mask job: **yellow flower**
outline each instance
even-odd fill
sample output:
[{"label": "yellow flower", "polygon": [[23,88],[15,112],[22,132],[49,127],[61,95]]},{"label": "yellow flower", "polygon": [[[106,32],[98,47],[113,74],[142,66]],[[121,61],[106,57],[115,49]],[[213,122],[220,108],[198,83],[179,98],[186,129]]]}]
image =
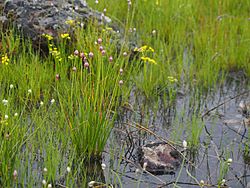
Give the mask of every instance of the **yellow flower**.
[{"label": "yellow flower", "polygon": [[4,54],[4,56],[3,54],[1,58],[2,64],[8,65],[9,63],[9,59],[7,55],[8,54]]},{"label": "yellow flower", "polygon": [[72,59],[70,60],[76,59],[74,58],[77,57],[72,54],[68,56],[68,59]]},{"label": "yellow flower", "polygon": [[50,41],[51,40],[53,40],[53,37],[51,35],[47,34],[42,34],[42,36],[46,38]]},{"label": "yellow flower", "polygon": [[148,62],[152,64],[157,64],[155,60],[148,57],[143,57],[145,56],[141,57],[141,60],[145,61],[143,62]]},{"label": "yellow flower", "polygon": [[154,49],[151,47],[149,47],[148,50],[152,52],[154,52]]},{"label": "yellow flower", "polygon": [[65,23],[71,26],[74,26],[75,25],[75,21],[73,20],[69,20],[65,21]]},{"label": "yellow flower", "polygon": [[172,76],[168,76],[168,80],[173,83],[176,82],[178,82],[178,80]]},{"label": "yellow flower", "polygon": [[149,51],[154,52],[154,49],[152,47],[145,45],[139,48],[135,47],[137,48],[134,48],[134,51],[143,52],[141,53]]},{"label": "yellow flower", "polygon": [[61,38],[63,39],[67,38],[65,39],[71,39],[68,33],[63,33],[62,35],[61,33]]},{"label": "yellow flower", "polygon": [[106,27],[106,30],[110,31],[114,30],[110,27]]}]

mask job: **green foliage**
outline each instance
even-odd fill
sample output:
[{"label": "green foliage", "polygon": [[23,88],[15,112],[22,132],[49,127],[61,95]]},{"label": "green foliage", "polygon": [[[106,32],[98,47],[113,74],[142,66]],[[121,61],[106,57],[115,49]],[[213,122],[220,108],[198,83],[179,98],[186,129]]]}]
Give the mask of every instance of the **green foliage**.
[{"label": "green foliage", "polygon": [[[75,178],[78,170],[77,163],[89,159],[100,159],[118,114],[118,108],[127,103],[132,89],[144,97],[146,102],[157,100],[161,97],[169,105],[174,104],[179,86],[187,86],[192,90],[198,91],[198,95],[202,95],[206,91],[222,84],[229,72],[242,70],[244,75],[250,77],[250,53],[249,44],[250,40],[249,11],[250,2],[246,1],[242,2],[233,0],[223,1],[177,0],[140,0],[132,1],[131,7],[125,0],[103,0],[96,4],[92,1],[88,1],[90,6],[101,11],[106,8],[106,15],[111,17],[120,27],[119,34],[107,26],[97,26],[95,22],[88,24],[85,29],[75,26],[74,31],[76,40],[69,46],[71,39],[67,32],[63,33],[58,43],[53,43],[48,34],[43,36],[48,39],[49,57],[41,57],[37,52],[33,51],[32,44],[21,36],[16,30],[12,29],[1,33],[0,56],[0,184],[5,187],[12,187],[16,185],[25,187],[42,186],[42,179],[46,180],[46,184],[53,183],[60,177],[65,177],[67,165],[72,166],[72,174],[67,175],[67,184],[71,187],[75,187]],[[204,127],[198,115],[194,115],[187,125],[187,139],[190,147],[199,147],[199,139]],[[222,163],[220,182],[228,170],[226,164]],[[182,130],[176,130],[177,141],[181,136]],[[130,42],[135,43],[137,47],[131,48]],[[42,171],[45,167],[49,170],[46,174]],[[18,176],[12,175],[16,169]],[[83,177],[85,185],[88,178]],[[189,100],[196,100],[200,97],[195,97]],[[98,44],[97,39],[103,39]],[[100,50],[101,46],[105,51]]]}]

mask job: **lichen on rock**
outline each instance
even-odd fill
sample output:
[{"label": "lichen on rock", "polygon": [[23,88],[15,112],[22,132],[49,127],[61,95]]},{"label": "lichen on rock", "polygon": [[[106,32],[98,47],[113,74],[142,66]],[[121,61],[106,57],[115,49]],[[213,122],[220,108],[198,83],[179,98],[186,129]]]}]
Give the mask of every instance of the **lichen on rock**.
[{"label": "lichen on rock", "polygon": [[31,39],[31,40],[35,47],[43,50],[47,48],[47,40],[41,34],[50,34],[56,41],[61,32],[68,32],[72,33],[72,24],[78,24],[82,26],[93,20],[99,24],[107,24],[111,23],[111,19],[96,11],[88,7],[86,1],[82,0],[40,0],[8,0],[6,1],[0,1],[0,5],[2,12],[2,16],[0,17],[0,21],[3,26],[7,26],[12,25],[19,30],[24,37]]},{"label": "lichen on rock", "polygon": [[147,144],[139,148],[138,152],[139,158],[139,162],[145,169],[146,170],[154,174],[159,174],[174,173],[175,170],[180,166],[181,162],[181,154],[174,148],[168,144],[166,143],[160,142],[158,143],[153,143]]}]

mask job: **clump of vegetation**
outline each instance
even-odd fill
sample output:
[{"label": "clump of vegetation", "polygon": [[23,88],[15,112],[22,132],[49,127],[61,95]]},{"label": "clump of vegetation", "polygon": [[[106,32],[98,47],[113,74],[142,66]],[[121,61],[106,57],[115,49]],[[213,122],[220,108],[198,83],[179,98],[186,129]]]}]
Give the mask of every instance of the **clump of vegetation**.
[{"label": "clump of vegetation", "polygon": [[[68,187],[76,187],[79,182],[75,181],[88,161],[101,159],[111,133],[123,107],[127,107],[130,102],[130,94],[136,94],[143,98],[145,103],[150,103],[148,112],[156,112],[152,104],[160,99],[164,108],[170,108],[175,104],[178,91],[184,87],[200,96],[191,98],[190,106],[197,107],[193,112],[191,120],[186,120],[187,113],[178,114],[177,118],[184,119],[179,130],[175,130],[175,142],[181,142],[183,135],[187,138],[188,147],[199,149],[200,143],[200,137],[204,129],[204,123],[201,119],[200,105],[191,100],[201,99],[201,95],[222,85],[229,73],[241,70],[245,77],[250,77],[250,54],[249,45],[250,35],[248,2],[241,3],[235,0],[221,1],[179,0],[138,0],[134,1],[114,0],[107,1],[88,1],[89,5],[107,15],[120,24],[120,36],[112,29],[106,26],[97,26],[94,21],[84,28],[74,25],[76,39],[73,43],[72,37],[66,31],[60,35],[60,39],[57,43],[53,43],[53,37],[48,34],[42,36],[47,38],[49,53],[47,57],[41,57],[38,52],[34,51],[30,42],[22,39],[22,35],[12,28],[5,32],[1,30],[0,65],[0,185],[4,187],[21,186],[25,187],[40,186],[52,187],[61,182]],[[102,166],[92,177],[86,170],[80,178],[85,186],[93,180],[103,181]],[[221,169],[217,184],[223,185],[231,164],[231,160],[220,160]],[[145,118],[144,112],[138,112],[130,106],[131,111]],[[121,185],[118,173],[111,169],[112,173]],[[128,44],[132,41],[138,46],[133,48]],[[72,39],[72,46],[67,45]],[[142,104],[143,109],[148,105]],[[113,158],[117,157],[113,152]]]}]

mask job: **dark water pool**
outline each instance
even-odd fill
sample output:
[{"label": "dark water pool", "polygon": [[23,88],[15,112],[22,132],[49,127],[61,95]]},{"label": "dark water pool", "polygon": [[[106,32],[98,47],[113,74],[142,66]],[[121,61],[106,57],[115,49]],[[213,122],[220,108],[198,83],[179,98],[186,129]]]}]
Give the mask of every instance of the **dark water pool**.
[{"label": "dark water pool", "polygon": [[[227,187],[247,187],[247,184],[250,180],[250,172],[249,168],[250,160],[250,154],[247,153],[249,140],[248,127],[243,121],[246,117],[240,112],[239,105],[241,101],[250,101],[249,85],[234,82],[217,89],[205,95],[199,95],[194,91],[185,92],[185,90],[177,94],[177,101],[169,108],[166,102],[159,101],[148,105],[144,99],[131,96],[130,104],[119,117],[121,117],[114,130],[109,141],[103,161],[108,167],[105,171],[105,179],[116,187],[130,188],[133,187],[174,187],[174,182],[177,187],[199,187],[198,184],[201,180],[215,188],[220,180],[225,179]],[[135,169],[140,168],[136,161],[136,151],[138,147],[147,143],[160,141],[160,138],[173,141],[181,145],[182,140],[189,140],[193,130],[201,127],[202,131],[198,140],[199,144],[198,149],[186,154],[188,161],[173,174],[155,176],[149,173],[137,173]],[[222,165],[229,157],[233,160],[226,174],[222,172]],[[139,127],[135,128],[136,124],[147,127],[152,133],[139,130]],[[197,117],[197,127],[191,127],[191,122],[194,117]],[[203,123],[200,117],[212,108],[216,108],[203,117]],[[115,169],[112,173],[110,169]]]}]

